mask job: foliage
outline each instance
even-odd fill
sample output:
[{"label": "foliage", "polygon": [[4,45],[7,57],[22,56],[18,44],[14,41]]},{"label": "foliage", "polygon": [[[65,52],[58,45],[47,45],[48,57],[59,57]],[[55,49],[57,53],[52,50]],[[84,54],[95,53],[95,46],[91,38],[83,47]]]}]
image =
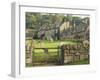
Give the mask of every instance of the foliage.
[{"label": "foliage", "polygon": [[[26,29],[31,29],[33,31],[34,35],[34,39],[39,39],[42,33],[44,33],[44,36],[41,38],[43,39],[47,40],[46,39],[53,41],[51,40],[60,40],[62,37],[62,39],[64,38],[68,39],[66,37],[70,36],[74,33],[77,33],[73,37],[74,38],[78,38],[76,39],[84,37],[79,35],[78,32],[82,32],[80,31],[88,29],[86,28],[89,24],[89,17],[82,18],[82,17],[72,14],[66,14],[50,13],[38,13],[26,12]],[[60,29],[63,29],[61,32]],[[65,27],[66,25],[66,29]]]},{"label": "foliage", "polygon": [[75,25],[79,25],[80,24],[82,20],[81,17],[76,17],[78,16],[74,17],[73,18],[72,24],[73,23],[74,24],[75,22]]},{"label": "foliage", "polygon": [[75,24],[78,25],[81,21],[82,20],[81,17],[77,17],[76,15],[76,17],[69,14],[63,15],[65,14],[60,14],[54,13],[56,14],[50,13],[35,13],[27,12],[26,15],[26,28],[32,28],[32,29],[36,28],[37,30],[41,27],[53,27],[63,22],[64,21],[68,21],[72,24],[73,21],[75,21]]}]

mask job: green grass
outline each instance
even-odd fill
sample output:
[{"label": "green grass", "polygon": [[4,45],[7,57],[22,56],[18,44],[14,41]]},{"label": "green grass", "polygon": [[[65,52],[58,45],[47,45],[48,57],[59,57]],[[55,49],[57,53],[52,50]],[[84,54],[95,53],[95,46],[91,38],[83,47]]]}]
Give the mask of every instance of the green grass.
[{"label": "green grass", "polygon": [[[75,44],[76,42],[70,40],[58,41],[53,41],[41,40],[42,41],[38,40],[34,40],[33,43],[34,41],[34,46],[37,48],[39,48],[41,43],[42,45],[43,43],[43,47],[46,48],[52,48],[50,47],[54,48],[57,47],[62,44]],[[30,43],[32,41],[30,40],[26,40],[26,42]]]}]

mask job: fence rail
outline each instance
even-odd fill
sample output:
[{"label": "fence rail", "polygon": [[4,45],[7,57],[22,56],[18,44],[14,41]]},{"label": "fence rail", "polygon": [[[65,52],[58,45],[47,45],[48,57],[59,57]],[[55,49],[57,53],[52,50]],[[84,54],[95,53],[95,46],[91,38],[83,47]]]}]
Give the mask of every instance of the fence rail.
[{"label": "fence rail", "polygon": [[[33,51],[33,60],[32,61],[34,66],[41,65],[53,65],[58,64],[59,58],[58,54],[59,56],[59,51],[58,53],[59,49],[58,51],[59,48],[57,47],[53,47],[51,48],[34,48]],[[37,51],[42,50],[42,52],[39,52]],[[50,51],[49,52],[49,50],[50,50]],[[38,52],[35,52],[36,51]],[[38,55],[38,56],[37,57],[37,55]],[[42,56],[41,57],[41,55],[42,55]]]}]

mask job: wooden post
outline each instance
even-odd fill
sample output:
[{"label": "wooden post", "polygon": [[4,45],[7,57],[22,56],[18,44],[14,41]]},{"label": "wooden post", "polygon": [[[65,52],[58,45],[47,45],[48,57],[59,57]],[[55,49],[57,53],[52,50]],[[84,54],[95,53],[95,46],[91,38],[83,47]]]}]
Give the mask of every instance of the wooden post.
[{"label": "wooden post", "polygon": [[29,64],[33,65],[32,64],[33,60],[32,61],[33,57],[33,41],[32,39],[29,47]]},{"label": "wooden post", "polygon": [[64,63],[64,50],[62,45],[61,48],[61,52],[60,63],[62,66]]}]

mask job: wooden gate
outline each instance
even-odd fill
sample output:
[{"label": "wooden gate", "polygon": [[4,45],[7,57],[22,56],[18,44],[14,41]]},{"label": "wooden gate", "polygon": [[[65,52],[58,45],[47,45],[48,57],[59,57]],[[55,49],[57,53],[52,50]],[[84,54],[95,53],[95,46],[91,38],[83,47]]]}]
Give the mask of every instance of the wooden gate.
[{"label": "wooden gate", "polygon": [[55,48],[34,48],[33,51],[33,55],[32,62],[33,66],[36,66],[41,65],[39,66],[46,65],[57,65],[59,62],[59,47]]}]

